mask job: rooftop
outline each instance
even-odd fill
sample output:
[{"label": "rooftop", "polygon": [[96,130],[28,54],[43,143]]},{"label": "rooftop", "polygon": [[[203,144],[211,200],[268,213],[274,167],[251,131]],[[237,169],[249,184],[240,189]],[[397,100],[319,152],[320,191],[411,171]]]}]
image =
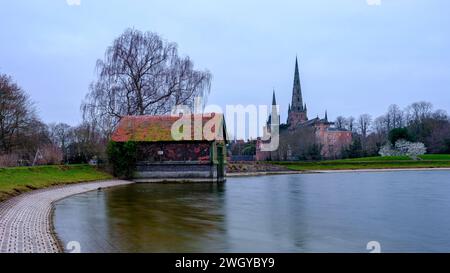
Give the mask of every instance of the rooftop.
[{"label": "rooftop", "polygon": [[[135,141],[138,142],[153,142],[188,141],[222,141],[226,139],[225,122],[222,114],[209,113],[203,114],[195,114],[179,116],[166,115],[154,116],[123,116],[112,136],[112,141],[119,142]],[[190,134],[182,130],[188,130],[190,120]],[[181,124],[187,125],[185,129]],[[218,130],[217,127],[223,128]],[[182,134],[183,138],[180,138]]]}]

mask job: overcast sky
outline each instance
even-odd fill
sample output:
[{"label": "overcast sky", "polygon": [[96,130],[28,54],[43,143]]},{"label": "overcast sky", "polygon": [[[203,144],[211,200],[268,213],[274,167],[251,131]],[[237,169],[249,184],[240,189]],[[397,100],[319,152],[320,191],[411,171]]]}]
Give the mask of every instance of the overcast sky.
[{"label": "overcast sky", "polygon": [[82,0],[78,6],[76,0],[0,0],[0,73],[10,74],[31,95],[44,122],[64,122],[74,125],[81,120],[79,107],[91,81],[95,79],[95,64],[114,39],[128,27],[157,32],[167,40],[177,42],[181,55],[190,55],[198,69],[209,69],[214,75],[209,103],[218,104],[271,104],[271,89],[275,88],[284,119],[292,92],[295,56],[298,55],[304,99],[308,105],[310,117],[321,115],[328,109],[329,117],[357,115],[367,113],[377,116],[383,113],[390,104],[395,103],[403,107],[412,102],[423,100],[432,102],[436,108],[450,110],[450,0],[381,0],[381,5],[369,5],[367,1],[375,4],[380,0],[295,0],[291,1],[235,0],[163,0],[159,1],[139,0]]}]

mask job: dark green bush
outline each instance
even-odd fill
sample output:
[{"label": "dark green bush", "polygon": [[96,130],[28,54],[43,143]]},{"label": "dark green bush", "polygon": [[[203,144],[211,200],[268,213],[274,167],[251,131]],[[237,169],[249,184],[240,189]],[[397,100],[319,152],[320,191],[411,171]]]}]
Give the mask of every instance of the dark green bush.
[{"label": "dark green bush", "polygon": [[410,134],[407,128],[395,128],[389,132],[388,138],[391,143],[394,144],[398,141],[396,140],[403,139],[409,141],[414,141],[413,137]]},{"label": "dark green bush", "polygon": [[137,146],[135,142],[116,142],[110,141],[107,148],[108,159],[113,171],[114,176],[125,179],[129,179],[133,178],[135,167],[137,155]]}]

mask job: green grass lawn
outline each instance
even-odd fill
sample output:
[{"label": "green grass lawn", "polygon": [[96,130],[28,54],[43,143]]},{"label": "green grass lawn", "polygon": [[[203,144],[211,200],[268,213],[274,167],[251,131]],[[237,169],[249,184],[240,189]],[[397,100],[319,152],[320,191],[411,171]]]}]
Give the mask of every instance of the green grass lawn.
[{"label": "green grass lawn", "polygon": [[341,162],[345,163],[352,162],[384,162],[399,161],[410,160],[412,159],[407,156],[394,156],[384,157],[378,156],[380,157],[374,157],[356,158],[348,159],[336,160],[332,160],[328,162],[335,162],[333,163]]},{"label": "green grass lawn", "polygon": [[30,190],[43,188],[56,185],[90,181],[111,179],[112,176],[104,172],[98,170],[88,165],[71,165],[67,166],[47,166],[29,167],[7,168],[0,168],[0,202],[8,198]]},{"label": "green grass lawn", "polygon": [[285,166],[288,169],[297,171],[320,170],[346,170],[369,169],[384,169],[407,168],[450,168],[450,155],[425,155],[420,157],[421,160],[413,160],[408,157],[397,156],[393,157],[371,157],[351,159],[310,162],[278,162],[274,164]]},{"label": "green grass lawn", "polygon": [[424,155],[420,156],[421,159],[426,160],[445,160],[449,161],[450,159],[450,154],[426,154],[428,155]]}]

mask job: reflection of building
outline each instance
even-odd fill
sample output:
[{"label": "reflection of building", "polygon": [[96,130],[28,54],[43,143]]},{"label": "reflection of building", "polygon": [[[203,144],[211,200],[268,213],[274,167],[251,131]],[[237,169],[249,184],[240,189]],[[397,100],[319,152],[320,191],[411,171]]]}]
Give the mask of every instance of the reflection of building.
[{"label": "reflection of building", "polygon": [[[227,249],[228,244],[226,233],[226,202],[224,185],[220,183],[212,185],[204,183],[194,183],[188,186],[176,183],[171,185],[160,184],[150,185],[135,185],[131,187],[117,188],[102,195],[105,201],[99,203],[106,204],[105,219],[107,223],[103,230],[96,230],[100,235],[89,238],[100,246],[107,252],[155,253],[168,252],[178,253],[183,252],[222,252]],[[96,224],[87,222],[85,226],[89,228],[87,234],[92,236],[92,226]],[[99,198],[93,198],[97,203]],[[76,222],[76,226],[83,224]]]},{"label": "reflection of building", "polygon": [[[326,112],[323,119],[318,117],[313,119],[308,119],[307,105],[304,103],[302,93],[299,72],[298,62],[296,59],[295,68],[293,91],[291,104],[289,105],[287,123],[285,124],[280,124],[280,147],[278,151],[272,152],[267,152],[261,151],[261,144],[265,142],[259,138],[257,145],[256,160],[263,160],[273,159],[280,160],[289,160],[303,157],[299,154],[302,153],[297,147],[304,146],[303,150],[310,149],[308,146],[314,146],[318,147],[318,151],[323,158],[334,158],[339,157],[343,149],[349,145],[352,140],[352,136],[351,132],[334,128],[334,123],[328,121],[328,116]],[[270,131],[270,125],[273,112],[268,121],[267,131]],[[273,98],[272,105],[276,105],[275,92]],[[301,141],[306,142],[311,143],[301,143]],[[302,139],[298,138],[302,135]]]},{"label": "reflection of building", "polygon": [[226,130],[223,115],[219,114],[206,114],[202,115],[188,115],[187,125],[183,124],[176,133],[181,133],[184,137],[176,141],[173,136],[172,128],[175,123],[180,121],[180,116],[127,116],[122,118],[112,137],[112,141],[119,142],[137,142],[137,162],[135,178],[139,181],[170,181],[174,180],[193,181],[221,181],[225,180],[226,146]]}]

